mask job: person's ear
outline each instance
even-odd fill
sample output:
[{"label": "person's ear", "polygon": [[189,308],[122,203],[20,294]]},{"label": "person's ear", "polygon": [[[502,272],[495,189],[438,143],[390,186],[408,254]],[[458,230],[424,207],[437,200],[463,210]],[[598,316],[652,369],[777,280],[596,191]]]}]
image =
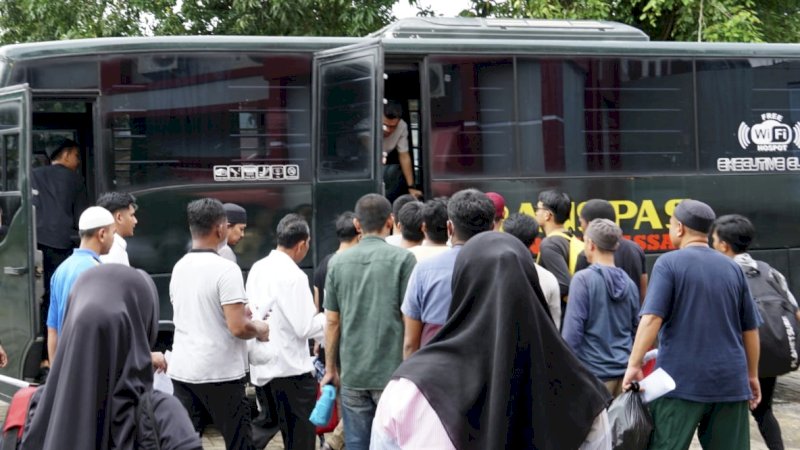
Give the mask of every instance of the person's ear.
[{"label": "person's ear", "polygon": [[356,230],[359,234],[363,234],[363,231],[360,222],[358,218],[353,218],[353,224]]}]

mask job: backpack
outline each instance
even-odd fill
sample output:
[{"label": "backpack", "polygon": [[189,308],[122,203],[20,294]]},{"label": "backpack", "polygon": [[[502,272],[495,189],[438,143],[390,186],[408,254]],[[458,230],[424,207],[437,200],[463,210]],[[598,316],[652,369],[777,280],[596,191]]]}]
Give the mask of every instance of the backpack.
[{"label": "backpack", "polygon": [[[558,236],[568,240],[568,269],[571,276],[575,273],[579,255],[584,251],[585,243],[576,236],[562,232],[554,232],[549,235],[552,236]],[[540,254],[537,259],[537,264],[541,258]]]},{"label": "backpack", "polygon": [[5,450],[15,450],[19,448],[25,426],[27,422],[32,399],[39,386],[29,386],[20,389],[14,394],[9,405],[2,430],[2,438],[0,438],[0,449]]},{"label": "backpack", "polygon": [[[9,405],[3,426],[0,441],[0,450],[18,450],[30,416],[30,407],[39,400],[34,400],[34,394],[43,386],[30,386],[19,389],[14,395]],[[154,412],[153,398],[153,391],[146,391],[139,399],[136,409],[137,420],[136,443],[134,448],[138,450],[160,450],[160,436]]]},{"label": "backpack", "polygon": [[796,309],[772,275],[772,269],[766,262],[756,261],[758,269],[745,270],[750,291],[758,307],[763,323],[759,328],[760,348],[759,377],[775,377],[797,370],[800,365],[800,340],[797,335],[800,330],[795,313]]}]

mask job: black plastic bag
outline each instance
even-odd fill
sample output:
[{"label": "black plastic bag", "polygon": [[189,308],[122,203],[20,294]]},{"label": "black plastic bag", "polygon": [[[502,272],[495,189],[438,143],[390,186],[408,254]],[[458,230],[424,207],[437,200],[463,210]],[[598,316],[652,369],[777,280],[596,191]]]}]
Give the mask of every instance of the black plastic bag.
[{"label": "black plastic bag", "polygon": [[647,448],[653,428],[653,421],[649,411],[641,399],[638,383],[633,383],[631,390],[622,394],[613,401],[608,410],[608,414],[611,427],[613,450],[639,450]]}]

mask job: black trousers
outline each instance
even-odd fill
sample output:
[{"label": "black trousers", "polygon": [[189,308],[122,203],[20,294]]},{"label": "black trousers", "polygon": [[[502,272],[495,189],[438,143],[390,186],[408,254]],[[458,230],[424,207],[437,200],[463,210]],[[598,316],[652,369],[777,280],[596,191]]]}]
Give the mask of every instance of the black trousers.
[{"label": "black trousers", "polygon": [[254,450],[253,446],[250,419],[250,410],[245,391],[245,383],[244,379],[225,382],[196,384],[173,380],[174,394],[187,410],[192,421],[196,431],[200,432],[200,426],[199,419],[204,411],[208,413],[221,433],[225,442],[227,450]]},{"label": "black trousers", "polygon": [[771,377],[767,378],[758,378],[761,386],[762,399],[758,406],[751,412],[757,423],[761,434],[767,446],[771,450],[783,450],[784,448],[780,426],[775,417],[772,410],[772,403],[776,381],[776,377]]},{"label": "black trousers", "polygon": [[270,383],[277,407],[280,428],[285,450],[314,450],[316,442],[316,429],[309,419],[316,402],[317,382],[311,374],[302,375],[284,378],[273,379]]},{"label": "black trousers", "polygon": [[263,386],[255,386],[256,397],[260,408],[259,414],[252,420],[252,433],[255,450],[263,450],[268,444],[279,430],[279,422],[277,408],[269,382]]},{"label": "black trousers", "polygon": [[399,164],[386,164],[384,167],[383,180],[384,178],[385,197],[392,203],[399,197],[409,193],[409,187],[407,183],[401,167]]},{"label": "black trousers", "polygon": [[48,360],[47,346],[48,340],[47,326],[46,324],[50,301],[50,286],[52,277],[58,266],[66,260],[72,253],[74,249],[58,249],[39,244],[38,249],[42,251],[43,259],[43,265],[44,291],[40,308],[40,325],[44,339],[44,343],[42,355],[42,360]]}]

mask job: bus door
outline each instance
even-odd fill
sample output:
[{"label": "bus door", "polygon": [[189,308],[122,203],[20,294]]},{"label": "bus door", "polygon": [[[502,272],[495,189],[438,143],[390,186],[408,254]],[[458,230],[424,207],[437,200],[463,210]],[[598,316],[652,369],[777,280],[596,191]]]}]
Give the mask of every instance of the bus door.
[{"label": "bus door", "polygon": [[358,199],[368,193],[382,193],[382,175],[379,156],[383,139],[381,133],[383,98],[383,51],[380,41],[375,41],[323,51],[316,54],[314,64],[314,92],[312,105],[314,121],[312,129],[316,168],[314,192],[314,233],[316,237],[315,262],[319,262],[325,255],[335,251],[337,243],[334,226],[335,217],[344,211],[353,210]]},{"label": "bus door", "polygon": [[[0,338],[10,362],[0,374],[22,379],[27,354],[32,354],[31,349],[37,329],[36,302],[34,251],[35,226],[29,181],[30,169],[30,91],[27,84],[0,89],[0,204],[2,221],[0,227]],[[0,382],[0,398],[7,398],[16,389]],[[39,354],[33,361],[38,368]]]}]

